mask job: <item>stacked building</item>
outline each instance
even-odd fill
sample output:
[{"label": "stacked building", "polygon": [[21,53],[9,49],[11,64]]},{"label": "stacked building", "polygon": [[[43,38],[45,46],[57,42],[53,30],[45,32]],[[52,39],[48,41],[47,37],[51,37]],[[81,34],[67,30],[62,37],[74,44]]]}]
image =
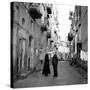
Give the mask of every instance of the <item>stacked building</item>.
[{"label": "stacked building", "polygon": [[71,56],[74,58],[77,57],[78,59],[77,60],[79,64],[80,62],[83,66],[82,61],[85,63],[83,64],[87,63],[88,59],[88,7],[86,6],[75,6],[75,11],[74,12],[70,12],[70,17],[69,18],[71,21],[72,22],[70,32],[68,38],[69,36],[69,39],[71,47],[70,46],[71,50],[70,48],[71,52]]},{"label": "stacked building", "polygon": [[22,76],[24,75],[25,77],[27,74],[27,73],[31,72],[37,69],[40,62],[40,55],[42,52],[43,49],[43,54],[45,54],[47,50],[47,47],[49,47],[50,49],[52,40],[51,38],[52,34],[51,36],[52,28],[51,30],[50,20],[52,19],[53,15],[53,6],[52,4],[48,4],[32,3],[16,2],[12,2],[11,5],[11,61],[12,67],[11,71],[13,75],[12,76],[14,77],[12,77],[14,81],[18,79]]}]

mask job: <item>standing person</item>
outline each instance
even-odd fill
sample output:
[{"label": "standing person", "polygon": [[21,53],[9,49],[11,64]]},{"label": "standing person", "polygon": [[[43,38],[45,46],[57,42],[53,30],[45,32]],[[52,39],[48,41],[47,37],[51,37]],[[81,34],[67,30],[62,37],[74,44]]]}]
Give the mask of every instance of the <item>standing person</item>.
[{"label": "standing person", "polygon": [[48,76],[49,73],[50,75],[50,70],[49,57],[47,53],[45,56],[45,59],[43,69],[42,74],[46,76]]},{"label": "standing person", "polygon": [[55,53],[52,59],[52,63],[54,75],[54,77],[57,77],[58,75],[57,69],[58,61],[57,52],[55,50]]}]

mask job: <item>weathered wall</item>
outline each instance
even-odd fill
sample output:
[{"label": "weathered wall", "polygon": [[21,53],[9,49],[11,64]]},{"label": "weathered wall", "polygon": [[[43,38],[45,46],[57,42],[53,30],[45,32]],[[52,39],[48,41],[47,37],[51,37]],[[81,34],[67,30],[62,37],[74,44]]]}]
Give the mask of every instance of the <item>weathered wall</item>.
[{"label": "weathered wall", "polygon": [[[22,73],[27,71],[28,69],[28,67],[33,68],[36,66],[39,60],[39,51],[40,47],[45,48],[46,46],[46,35],[45,33],[41,33],[41,29],[40,28],[41,26],[35,21],[33,21],[24,5],[22,4],[24,3],[16,3],[18,2],[14,3],[14,19],[13,34],[13,56],[14,60],[13,58],[14,65],[16,65],[16,67],[18,63],[18,68],[19,72],[23,72]],[[29,36],[32,36],[32,40],[30,42],[29,40]],[[28,44],[31,43],[31,45]],[[18,57],[18,61],[17,59]]]},{"label": "weathered wall", "polygon": [[81,9],[82,13],[81,12],[82,17],[80,18],[82,18],[81,25],[81,35],[82,45],[82,49],[86,51],[88,50],[88,8],[85,6],[84,5]]}]

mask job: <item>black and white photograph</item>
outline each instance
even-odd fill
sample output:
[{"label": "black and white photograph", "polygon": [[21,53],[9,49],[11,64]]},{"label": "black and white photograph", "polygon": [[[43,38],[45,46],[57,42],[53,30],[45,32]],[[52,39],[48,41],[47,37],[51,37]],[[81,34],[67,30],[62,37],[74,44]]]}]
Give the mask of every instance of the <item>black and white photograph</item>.
[{"label": "black and white photograph", "polygon": [[46,3],[24,2],[20,2],[16,1],[18,2],[10,2],[10,40],[11,38],[10,46],[11,50],[10,54],[11,58],[10,62],[11,84],[10,86],[13,88],[24,88],[39,87],[56,86],[71,85],[75,85],[88,84],[88,6],[78,5],[74,5],[60,4]]}]

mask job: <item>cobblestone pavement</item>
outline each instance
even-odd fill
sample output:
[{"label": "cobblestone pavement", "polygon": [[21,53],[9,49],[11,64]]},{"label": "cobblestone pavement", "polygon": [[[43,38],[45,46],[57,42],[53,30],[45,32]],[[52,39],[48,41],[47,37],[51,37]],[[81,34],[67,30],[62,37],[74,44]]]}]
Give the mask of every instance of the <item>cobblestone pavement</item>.
[{"label": "cobblestone pavement", "polygon": [[53,72],[52,65],[50,66],[51,72],[51,74],[47,77],[46,77],[41,74],[42,72],[41,71],[33,73],[34,74],[29,75],[26,79],[20,80],[18,80],[15,84],[15,88],[31,87],[49,86],[60,85],[65,85],[80,84],[86,84],[87,83],[87,79],[84,79],[86,78],[82,76],[77,70],[76,68],[75,70],[75,67],[70,66],[68,62],[66,61],[60,61],[58,65],[58,77],[57,78],[53,78]]}]

